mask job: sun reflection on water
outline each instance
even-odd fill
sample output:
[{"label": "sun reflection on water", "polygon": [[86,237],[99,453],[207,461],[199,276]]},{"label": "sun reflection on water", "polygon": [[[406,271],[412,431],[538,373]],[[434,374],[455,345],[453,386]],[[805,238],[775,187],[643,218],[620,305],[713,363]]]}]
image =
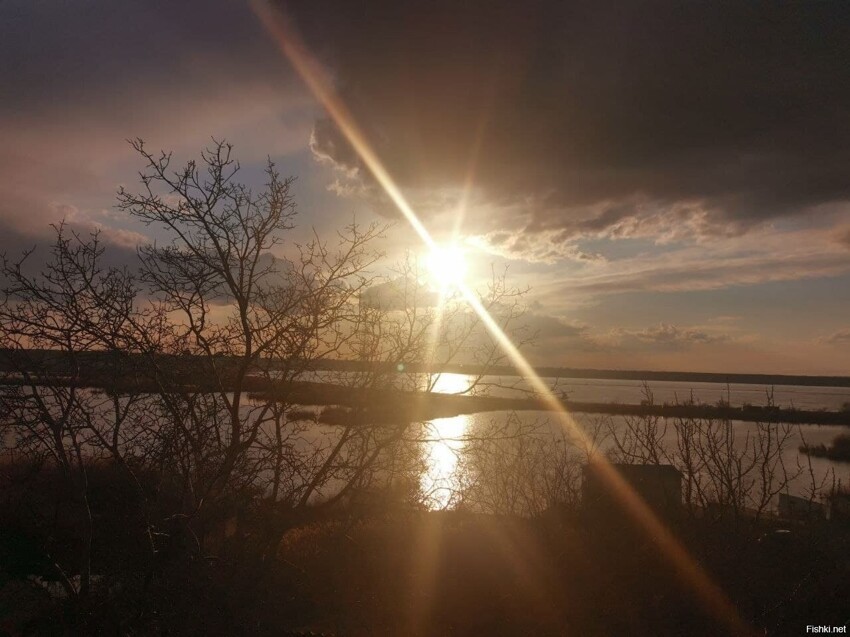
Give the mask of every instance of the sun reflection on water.
[{"label": "sun reflection on water", "polygon": [[[453,497],[457,490],[459,477],[457,473],[460,456],[465,445],[465,440],[471,420],[467,414],[453,417],[436,419],[425,425],[425,436],[428,440],[423,443],[423,456],[425,469],[420,479],[420,485],[429,509],[443,509],[451,506]],[[461,374],[441,374],[435,381],[433,392],[454,394],[466,391],[469,387],[469,377]]]}]

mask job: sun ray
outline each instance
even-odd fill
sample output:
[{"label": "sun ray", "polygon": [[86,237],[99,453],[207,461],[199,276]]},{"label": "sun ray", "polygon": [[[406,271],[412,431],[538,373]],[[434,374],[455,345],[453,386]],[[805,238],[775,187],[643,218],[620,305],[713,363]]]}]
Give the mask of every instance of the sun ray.
[{"label": "sun ray", "polygon": [[[321,66],[313,58],[295,31],[281,13],[262,0],[252,0],[252,6],[265,27],[272,34],[286,57],[340,129],[374,177],[394,203],[429,250],[435,250],[438,246],[392,179],[344,103],[336,95]],[[599,457],[595,459],[605,484],[627,512],[667,558],[683,582],[693,590],[698,598],[712,615],[724,622],[733,634],[748,635],[752,633],[722,590],[714,583],[680,543],[640,497],[604,458]],[[457,287],[493,337],[509,356],[519,372],[535,389],[557,415],[562,426],[581,439],[585,439],[584,433],[557,397],[553,394],[465,282],[461,281]]]},{"label": "sun ray", "polygon": [[274,37],[284,54],[311,91],[332,118],[371,173],[428,248],[432,249],[437,245],[386,170],[350,111],[335,93],[330,80],[319,63],[312,57],[298,34],[281,11],[277,10],[264,0],[252,0],[251,5],[265,27]]},{"label": "sun ray", "polygon": [[462,192],[456,211],[452,235],[452,240],[456,242],[459,238],[461,229],[466,216],[475,178],[479,156],[483,142],[485,131],[489,122],[489,117],[485,116],[481,118],[478,124],[470,153],[469,162]]}]

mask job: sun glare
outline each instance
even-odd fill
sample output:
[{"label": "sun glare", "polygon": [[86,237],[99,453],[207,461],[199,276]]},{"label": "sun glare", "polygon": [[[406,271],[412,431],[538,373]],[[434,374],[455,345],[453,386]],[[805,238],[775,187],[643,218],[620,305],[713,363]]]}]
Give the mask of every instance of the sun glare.
[{"label": "sun glare", "polygon": [[[339,128],[361,159],[431,253],[426,259],[434,281],[443,291],[450,286],[456,288],[514,364],[519,374],[527,379],[552,410],[565,430],[587,441],[586,435],[560,400],[549,388],[487,310],[465,281],[466,264],[462,250],[456,246],[439,247],[393,180],[350,111],[334,90],[332,82],[284,15],[273,5],[262,0],[253,0],[252,5],[260,19],[277,41],[282,51]],[[725,621],[734,634],[752,634],[750,630],[728,597],[642,498],[600,454],[596,461],[608,488],[620,504],[662,551],[683,581],[694,591],[711,614]]]},{"label": "sun glare", "polygon": [[427,256],[426,261],[429,273],[434,284],[441,289],[445,289],[460,286],[464,283],[467,271],[467,265],[465,253],[461,247],[455,244],[437,245]]}]

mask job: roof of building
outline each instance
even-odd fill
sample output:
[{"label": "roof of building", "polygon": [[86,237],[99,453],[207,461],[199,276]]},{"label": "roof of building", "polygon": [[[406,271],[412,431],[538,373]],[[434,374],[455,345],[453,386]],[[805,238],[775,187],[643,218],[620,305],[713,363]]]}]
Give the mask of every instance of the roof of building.
[{"label": "roof of building", "polygon": [[[684,474],[671,464],[641,464],[619,463],[611,463],[611,466],[616,469],[619,473],[627,475],[647,475],[651,474],[660,475],[664,475],[680,477]],[[584,472],[595,471],[595,464],[588,464],[584,466]]]}]

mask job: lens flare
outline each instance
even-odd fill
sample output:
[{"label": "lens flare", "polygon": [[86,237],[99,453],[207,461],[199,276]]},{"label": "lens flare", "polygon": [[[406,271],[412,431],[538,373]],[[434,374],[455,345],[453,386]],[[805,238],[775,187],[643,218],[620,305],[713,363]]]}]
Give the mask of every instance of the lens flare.
[{"label": "lens flare", "polygon": [[[376,153],[350,111],[334,91],[332,83],[322,67],[311,54],[283,13],[263,0],[252,0],[251,4],[255,12],[287,58],[317,99],[324,107],[365,165],[429,250],[436,253],[439,247],[405,198]],[[603,457],[595,460],[607,487],[627,513],[640,524],[646,536],[653,541],[677,572],[681,580],[689,586],[711,614],[725,623],[732,634],[741,635],[753,634],[723,591],[718,587],[678,540],[631,487]],[[561,424],[580,439],[585,438],[585,433],[516,347],[463,279],[453,275],[455,285],[488,330],[512,361],[520,374],[526,378],[557,415]]]}]

